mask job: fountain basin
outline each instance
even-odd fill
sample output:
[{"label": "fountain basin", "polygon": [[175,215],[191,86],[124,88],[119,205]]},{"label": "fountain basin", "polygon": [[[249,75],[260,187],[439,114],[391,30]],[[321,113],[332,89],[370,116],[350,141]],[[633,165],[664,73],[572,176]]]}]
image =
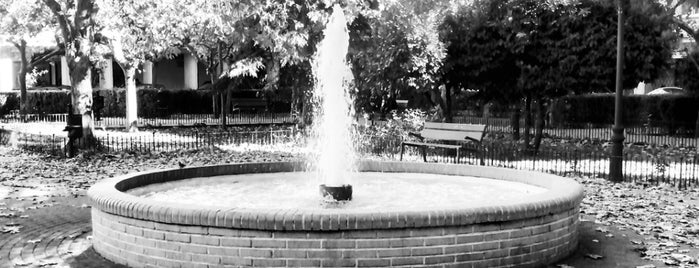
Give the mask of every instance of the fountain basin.
[{"label": "fountain basin", "polygon": [[482,177],[524,183],[548,189],[544,193],[532,195],[523,200],[501,202],[475,207],[465,204],[461,207],[450,204],[443,209],[424,211],[407,208],[393,211],[308,211],[300,209],[234,209],[218,206],[198,206],[150,200],[130,194],[125,191],[151,184],[191,178],[238,174],[302,171],[306,166],[301,163],[258,163],[211,166],[144,172],[105,180],[93,186],[88,193],[92,203],[93,244],[96,251],[111,261],[135,267],[157,266],[161,267],[228,266],[287,267],[291,266],[320,267],[414,266],[454,264],[459,266],[492,267],[503,266],[536,267],[554,262],[568,255],[577,245],[579,205],[583,195],[582,187],[572,180],[542,173],[487,167],[446,164],[366,161],[361,163],[360,171],[422,173]]}]

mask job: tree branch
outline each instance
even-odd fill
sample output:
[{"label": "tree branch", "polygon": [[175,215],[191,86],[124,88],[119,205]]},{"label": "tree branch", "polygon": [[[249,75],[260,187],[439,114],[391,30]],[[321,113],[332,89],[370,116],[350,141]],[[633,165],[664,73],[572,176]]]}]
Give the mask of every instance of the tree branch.
[{"label": "tree branch", "polygon": [[695,40],[695,42],[699,42],[699,33],[693,29],[690,25],[680,19],[676,17],[673,17],[673,20],[678,27],[685,32],[691,36],[691,38]]},{"label": "tree branch", "polygon": [[68,43],[71,38],[73,34],[71,29],[68,24],[68,21],[65,15],[61,13],[61,5],[54,0],[44,0],[44,3],[47,5],[54,15],[59,23],[64,40],[64,43]]}]

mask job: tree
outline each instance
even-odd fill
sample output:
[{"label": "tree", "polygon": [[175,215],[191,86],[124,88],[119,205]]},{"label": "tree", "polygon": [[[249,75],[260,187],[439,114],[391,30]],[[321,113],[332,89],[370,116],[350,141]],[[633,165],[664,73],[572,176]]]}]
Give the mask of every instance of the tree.
[{"label": "tree", "polygon": [[51,14],[43,6],[39,0],[0,0],[0,28],[0,32],[8,35],[6,39],[10,43],[17,48],[20,56],[20,67],[18,73],[18,77],[20,88],[20,112],[23,117],[27,112],[27,88],[26,79],[27,73],[32,71],[37,65],[45,62],[61,52],[60,48],[53,45],[45,47],[45,44],[38,44],[37,40],[40,36],[53,35],[52,18]]},{"label": "tree", "polygon": [[[227,1],[181,0],[168,4],[173,13],[162,13],[169,18],[165,20],[175,23],[179,27],[168,27],[161,29],[174,37],[177,46],[188,52],[206,65],[212,84],[217,86],[217,80],[224,74],[228,77],[227,81],[234,84],[222,87],[214,86],[228,97],[221,98],[222,105],[227,107],[231,104],[229,91],[242,76],[257,76],[261,70],[265,69],[265,90],[270,93],[276,90],[279,79],[279,72],[282,66],[295,63],[307,58],[306,49],[309,28],[305,22],[309,22],[308,13],[314,10],[315,3],[311,1],[286,1],[278,0],[261,3],[252,3],[236,1]],[[225,125],[225,115],[221,119]],[[224,65],[228,66],[227,70],[223,70]],[[221,111],[226,111],[230,108],[225,108]]]},{"label": "tree", "polygon": [[[146,60],[156,58],[169,50],[174,42],[170,35],[164,34],[161,28],[170,26],[167,21],[163,21],[161,16],[155,14],[161,14],[163,5],[159,5],[157,1],[131,1],[109,0],[99,0],[100,13],[95,18],[103,29],[101,32],[111,49],[111,55],[118,64],[124,73],[126,89],[126,129],[131,132],[137,131],[138,106],[137,101],[136,72]],[[110,58],[107,64],[111,64]]]},{"label": "tree", "polygon": [[[480,88],[482,97],[508,103],[518,103],[524,97],[525,134],[525,147],[530,150],[529,135],[532,107],[536,114],[537,128],[533,146],[534,152],[540,143],[545,113],[544,105],[548,99],[571,93],[585,93],[597,91],[610,91],[614,88],[615,30],[614,15],[616,11],[615,6],[598,1],[585,0],[568,3],[553,3],[529,0],[483,2],[476,10],[465,10],[447,21],[448,45],[447,77],[462,88]],[[626,39],[629,44],[626,54],[625,84],[628,88],[641,80],[651,80],[658,77],[662,68],[668,65],[674,39],[671,28],[667,26],[670,18],[662,15],[658,5],[648,3],[630,8]],[[503,72],[511,75],[503,78]]]},{"label": "tree", "polygon": [[[370,7],[358,15],[351,28],[350,61],[353,67],[354,76],[360,98],[360,105],[369,106],[369,110],[385,112],[395,107],[395,100],[401,92],[425,93],[431,96],[437,106],[441,107],[442,115],[446,120],[450,121],[450,101],[441,98],[440,85],[444,84],[441,73],[443,61],[446,55],[444,42],[439,38],[438,28],[444,17],[460,7],[469,5],[471,1],[384,1]],[[447,98],[452,94],[446,93]]]},{"label": "tree", "polygon": [[42,0],[51,11],[58,24],[60,31],[60,41],[65,50],[65,54],[70,72],[71,84],[71,93],[72,113],[82,115],[82,138],[90,143],[94,141],[94,127],[92,111],[92,93],[91,74],[92,62],[94,59],[93,47],[95,24],[93,19],[98,10],[95,4],[94,0]]}]

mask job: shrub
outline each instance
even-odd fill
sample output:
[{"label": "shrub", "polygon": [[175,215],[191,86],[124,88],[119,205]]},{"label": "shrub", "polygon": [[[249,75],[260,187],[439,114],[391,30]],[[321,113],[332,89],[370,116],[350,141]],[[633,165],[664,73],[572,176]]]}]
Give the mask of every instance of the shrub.
[{"label": "shrub", "polygon": [[[633,95],[631,96],[624,96],[623,103],[624,110],[623,115],[624,125],[628,127],[638,127],[652,124],[666,126],[672,134],[677,128],[693,129],[696,121],[699,108],[696,104],[699,100],[699,96],[673,95]],[[558,126],[570,124],[579,124],[608,125],[614,123],[614,104],[615,100],[613,94],[598,95],[567,96],[555,101],[551,113],[556,114]]]},{"label": "shrub", "polygon": [[357,142],[360,151],[366,151],[369,147],[372,153],[390,152],[394,152],[400,149],[400,142],[408,138],[408,133],[420,131],[427,117],[427,113],[418,109],[408,109],[400,113],[394,109],[385,121],[378,121],[372,125],[360,130],[363,135]]},{"label": "shrub", "polygon": [[[214,92],[207,90],[168,90],[148,88],[142,88],[137,91],[139,117],[148,118],[178,114],[212,114],[212,98]],[[28,95],[28,112],[49,114],[58,113],[66,113],[70,100],[70,92],[66,90],[29,90]],[[120,117],[125,115],[125,88],[116,88],[114,89],[98,89],[93,92],[93,97],[100,96],[104,98],[103,105],[100,110],[102,117]],[[0,94],[0,115],[4,115],[19,109],[19,92],[12,92]],[[274,112],[286,112],[290,109],[288,99],[284,95],[272,99],[272,107]],[[251,91],[239,92],[233,91],[233,98],[248,98],[256,96],[248,96]]]}]

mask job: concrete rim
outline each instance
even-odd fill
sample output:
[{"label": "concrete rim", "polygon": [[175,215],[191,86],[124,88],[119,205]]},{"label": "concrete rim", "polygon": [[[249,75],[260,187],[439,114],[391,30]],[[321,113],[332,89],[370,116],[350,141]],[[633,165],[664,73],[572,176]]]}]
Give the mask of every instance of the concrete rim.
[{"label": "concrete rim", "polygon": [[359,166],[359,171],[394,172],[404,172],[472,176],[519,182],[546,188],[546,192],[532,196],[520,202],[504,202],[482,207],[467,207],[460,209],[425,211],[410,211],[351,213],[340,211],[322,212],[316,211],[312,213],[302,210],[287,210],[233,209],[222,207],[207,207],[154,201],[125,193],[127,190],[150,184],[189,178],[252,173],[304,171],[306,166],[303,162],[274,162],[233,164],[140,172],[103,180],[91,187],[87,192],[93,207],[104,212],[137,219],[174,224],[262,230],[307,231],[328,231],[456,226],[492,222],[497,222],[536,218],[574,209],[578,206],[583,197],[583,187],[572,179],[543,173],[491,167],[449,164],[402,162],[362,161]]}]

